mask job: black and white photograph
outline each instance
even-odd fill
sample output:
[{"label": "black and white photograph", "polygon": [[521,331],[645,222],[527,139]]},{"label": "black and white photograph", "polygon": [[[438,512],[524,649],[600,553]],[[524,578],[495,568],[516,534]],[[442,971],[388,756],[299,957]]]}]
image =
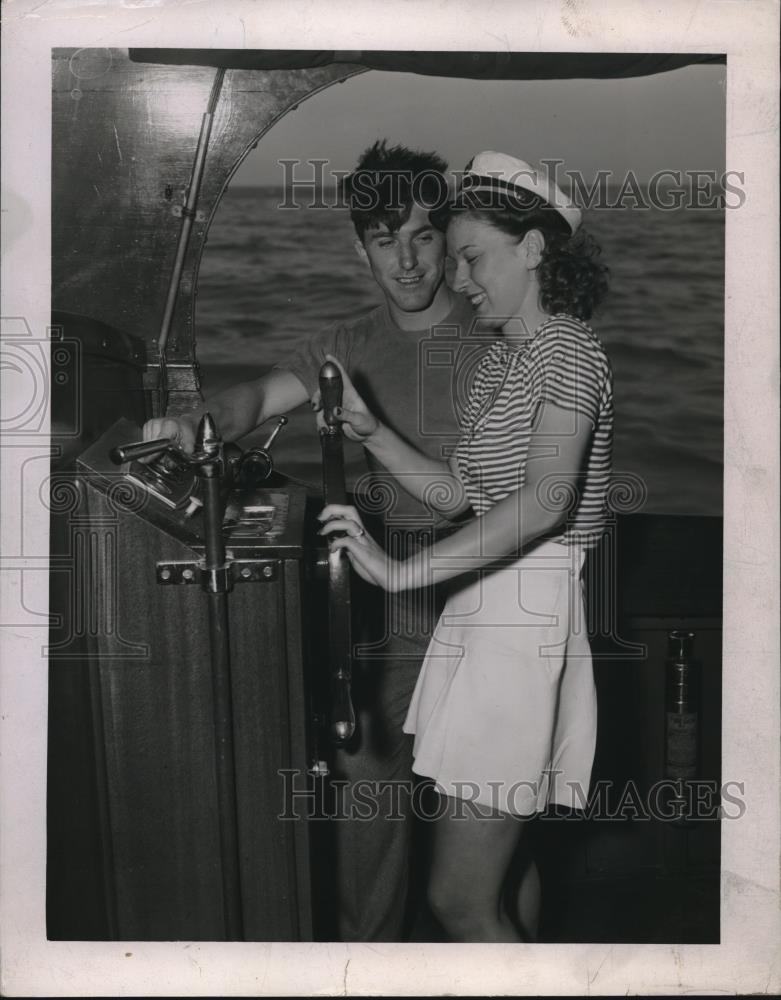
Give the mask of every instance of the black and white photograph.
[{"label": "black and white photograph", "polygon": [[[637,4],[457,4],[460,25],[435,5],[393,8],[367,3],[296,21],[297,4],[51,3],[16,12],[3,42],[4,99],[2,372],[3,548],[3,990],[9,995],[461,994],[758,992],[778,985],[778,469],[777,52],[778,4],[755,2],[750,26],[721,5],[710,23],[696,3],[651,16]],[[36,83],[25,120],[22,64]]]}]

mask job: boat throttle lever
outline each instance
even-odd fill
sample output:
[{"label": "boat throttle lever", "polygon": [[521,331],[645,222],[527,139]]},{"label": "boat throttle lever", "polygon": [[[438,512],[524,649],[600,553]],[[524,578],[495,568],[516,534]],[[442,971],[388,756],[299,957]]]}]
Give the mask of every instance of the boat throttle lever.
[{"label": "boat throttle lever", "polygon": [[[336,550],[328,554],[328,603],[330,666],[330,736],[337,745],[348,743],[355,731],[355,717],[351,696],[351,660],[352,652],[349,559],[343,550]],[[341,405],[343,389],[341,374],[337,366],[327,361],[320,370],[319,381],[324,422],[320,435],[323,464],[323,490],[325,503],[345,504],[347,500],[345,482],[342,428],[334,416],[334,409]]]},{"label": "boat throttle lever", "polygon": [[270,477],[274,469],[273,461],[270,452],[271,447],[280,431],[288,422],[287,416],[281,416],[267,440],[261,447],[249,449],[239,456],[235,463],[229,462],[233,472],[234,484],[240,489],[251,489],[257,487],[263,482]]},{"label": "boat throttle lever", "polygon": [[109,455],[115,464],[122,464],[158,455],[166,451],[181,451],[177,447],[174,440],[170,438],[160,438],[155,440],[132,443],[116,446]]},{"label": "boat throttle lever", "polygon": [[[109,455],[115,464],[129,464],[128,477],[170,507],[180,508],[189,502],[188,515],[201,508],[202,502],[196,495],[200,490],[196,469],[207,457],[200,443],[196,442],[193,454],[188,454],[179,447],[174,439],[162,438],[149,441],[140,441],[116,446]],[[270,450],[279,432],[288,422],[287,416],[281,416],[263,446],[243,451],[233,443],[221,444],[224,467],[221,479],[221,494],[224,502],[232,489],[251,490],[259,487],[273,474],[274,466]],[[209,414],[208,425],[214,426]]]}]

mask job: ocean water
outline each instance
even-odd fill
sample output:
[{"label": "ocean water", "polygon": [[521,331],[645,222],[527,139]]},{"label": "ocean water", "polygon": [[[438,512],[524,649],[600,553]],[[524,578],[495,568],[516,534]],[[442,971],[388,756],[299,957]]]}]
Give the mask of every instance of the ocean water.
[{"label": "ocean water", "polygon": [[[614,472],[641,477],[646,489],[644,512],[720,515],[722,508],[724,249],[724,214],[712,209],[611,208],[588,211],[583,220],[602,247],[610,272],[610,295],[591,323],[609,353],[614,369],[615,411]],[[205,398],[227,386],[258,376],[288,355],[297,343],[335,320],[367,310],[379,301],[379,292],[353,250],[353,233],[345,210],[280,210],[280,193],[270,188],[238,188],[228,190],[212,224],[201,264],[196,322],[197,349],[203,372]],[[275,444],[275,458],[281,470],[312,482],[319,482],[319,447],[311,414],[306,406],[294,414]],[[360,448],[347,449],[347,478],[354,479],[364,467]],[[269,426],[248,437],[244,442],[262,442]]]}]

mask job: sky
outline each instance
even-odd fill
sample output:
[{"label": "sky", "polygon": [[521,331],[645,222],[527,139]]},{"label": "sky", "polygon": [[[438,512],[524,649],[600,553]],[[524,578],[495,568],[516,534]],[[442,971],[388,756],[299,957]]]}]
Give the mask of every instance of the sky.
[{"label": "sky", "polygon": [[361,152],[379,136],[413,147],[438,151],[456,171],[462,169],[474,153],[488,148],[510,153],[532,163],[555,158],[563,160],[563,170],[577,170],[587,178],[604,169],[616,174],[617,183],[630,168],[641,182],[660,170],[715,170],[721,176],[725,167],[725,65],[695,65],[653,76],[614,80],[496,81],[454,79],[403,73],[370,71],[333,86],[307,100],[277,123],[264,137],[237,172],[232,185],[278,185],[284,182],[278,159],[327,158],[336,170],[351,170]]}]

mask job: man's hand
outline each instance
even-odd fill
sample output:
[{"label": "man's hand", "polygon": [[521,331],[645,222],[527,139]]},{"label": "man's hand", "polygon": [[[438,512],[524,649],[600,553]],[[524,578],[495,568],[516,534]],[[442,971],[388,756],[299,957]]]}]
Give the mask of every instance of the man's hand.
[{"label": "man's hand", "polygon": [[[373,416],[355,388],[341,363],[332,355],[326,353],[326,359],[337,366],[342,376],[343,386],[342,406],[334,410],[334,416],[342,424],[343,432],[348,439],[361,443],[366,443],[379,427],[379,421]],[[319,430],[325,426],[319,389],[312,398],[311,404],[317,415],[317,423]]]},{"label": "man's hand", "polygon": [[197,427],[189,418],[185,417],[176,418],[168,417],[154,418],[145,423],[143,429],[143,440],[147,441],[165,438],[169,438],[184,451],[189,454],[193,452]]}]

